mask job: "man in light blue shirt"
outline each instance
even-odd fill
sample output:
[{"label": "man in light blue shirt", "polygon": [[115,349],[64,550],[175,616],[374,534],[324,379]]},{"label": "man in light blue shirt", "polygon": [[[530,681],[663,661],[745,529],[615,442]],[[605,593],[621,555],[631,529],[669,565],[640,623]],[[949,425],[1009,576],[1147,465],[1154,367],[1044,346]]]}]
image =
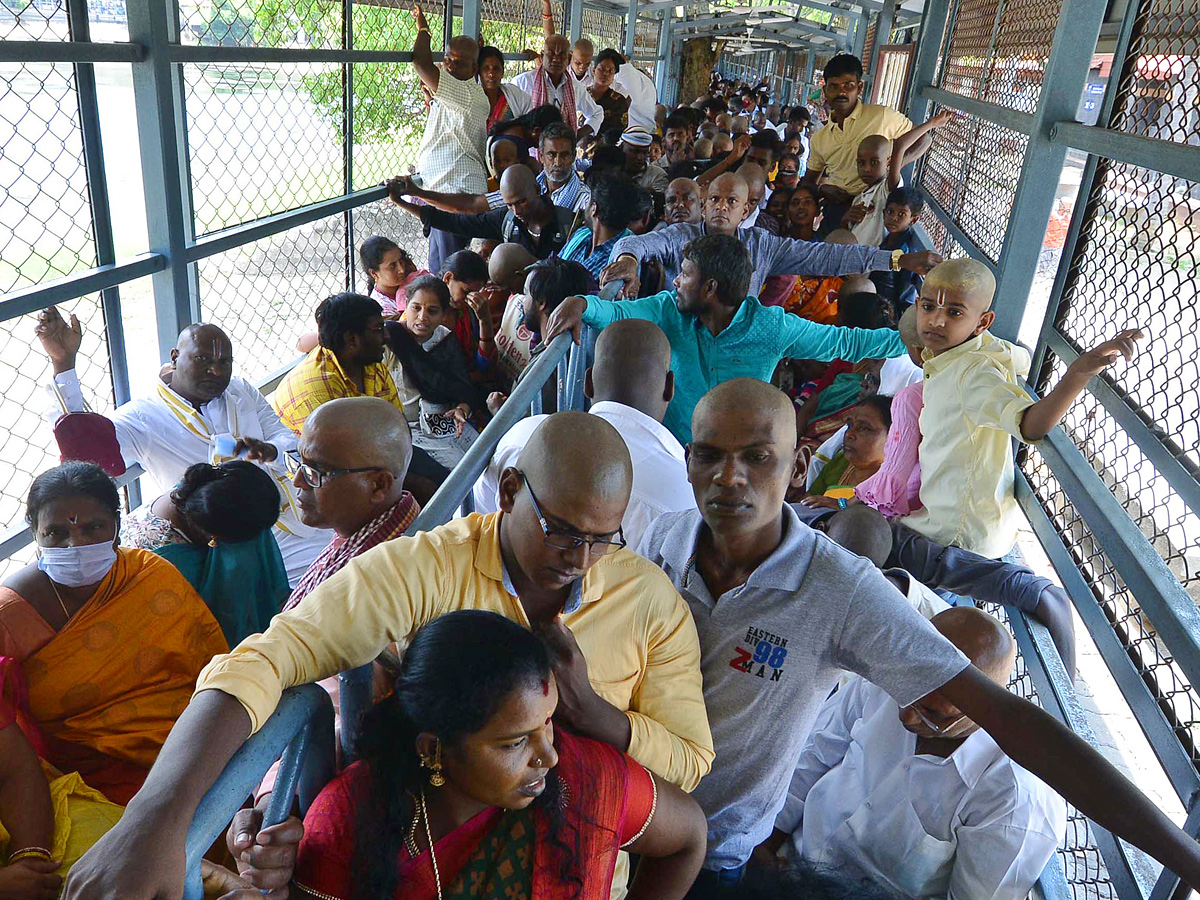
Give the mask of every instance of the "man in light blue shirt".
[{"label": "man in light blue shirt", "polygon": [[572,331],[578,341],[581,324],[601,329],[620,319],[639,318],[655,322],[667,336],[672,348],[671,369],[675,373],[676,393],[662,423],[684,444],[691,440],[691,415],[700,397],[717,384],[743,376],[768,382],[781,359],[858,360],[896,357],[907,353],[898,333],[890,329],[870,330],[821,325],[784,312],[781,307],[765,307],[749,292],[752,270],[748,249],[736,236],[706,235],[691,241],[683,248],[681,269],[673,290],[632,301],[606,301],[595,296],[566,298],[549,318],[544,339],[547,345],[559,332]]}]

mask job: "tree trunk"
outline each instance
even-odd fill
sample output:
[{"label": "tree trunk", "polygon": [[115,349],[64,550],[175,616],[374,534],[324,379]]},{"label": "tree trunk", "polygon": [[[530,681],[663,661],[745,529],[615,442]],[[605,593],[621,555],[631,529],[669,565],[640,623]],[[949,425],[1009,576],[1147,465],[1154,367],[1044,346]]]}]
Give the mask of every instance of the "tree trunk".
[{"label": "tree trunk", "polygon": [[681,72],[680,76],[678,100],[679,104],[691,104],[696,98],[705,94],[709,86],[711,73],[715,69],[725,41],[704,37],[687,40],[683,44]]}]

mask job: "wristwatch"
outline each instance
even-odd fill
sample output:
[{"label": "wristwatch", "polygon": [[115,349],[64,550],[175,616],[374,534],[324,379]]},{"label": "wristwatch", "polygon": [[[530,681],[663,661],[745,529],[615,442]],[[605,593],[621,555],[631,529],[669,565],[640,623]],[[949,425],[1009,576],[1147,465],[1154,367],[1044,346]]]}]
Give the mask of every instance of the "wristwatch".
[{"label": "wristwatch", "polygon": [[900,261],[905,254],[902,249],[897,249],[893,251],[892,250],[890,263],[891,271],[895,272],[900,270]]}]

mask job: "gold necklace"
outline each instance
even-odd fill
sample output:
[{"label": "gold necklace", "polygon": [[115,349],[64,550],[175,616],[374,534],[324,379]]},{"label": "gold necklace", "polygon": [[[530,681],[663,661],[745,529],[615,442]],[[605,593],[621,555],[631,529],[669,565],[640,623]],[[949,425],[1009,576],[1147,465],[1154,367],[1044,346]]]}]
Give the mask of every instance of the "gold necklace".
[{"label": "gold necklace", "polygon": [[438,900],[443,900],[442,890],[439,870],[427,813],[427,807],[423,787],[418,802],[420,807],[415,810],[413,820],[405,841],[410,857],[414,859],[419,855],[419,847],[416,841],[416,835],[418,824],[423,824],[427,840],[429,844],[431,860],[434,874]]},{"label": "gold necklace", "polygon": [[69,621],[70,615],[54,581],[48,577],[48,579],[64,614],[65,619],[64,626],[66,621]]}]

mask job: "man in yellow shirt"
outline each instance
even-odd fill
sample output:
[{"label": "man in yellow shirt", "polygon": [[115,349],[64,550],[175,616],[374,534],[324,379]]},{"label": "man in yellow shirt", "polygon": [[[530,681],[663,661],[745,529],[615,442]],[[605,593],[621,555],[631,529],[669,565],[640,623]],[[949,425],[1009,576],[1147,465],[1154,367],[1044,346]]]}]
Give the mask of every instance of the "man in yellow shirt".
[{"label": "man in yellow shirt", "polygon": [[380,397],[403,410],[393,379],[382,361],[385,339],[382,309],[375,300],[359,294],[343,293],[327,298],[318,305],[315,315],[320,343],[286,375],[272,396],[271,403],[283,423],[298,435],[307,416],[320,405],[332,399],[362,396]]},{"label": "man in yellow shirt", "polygon": [[[914,124],[904,115],[890,107],[861,102],[863,71],[861,60],[851,54],[839,54],[831,59],[824,69],[824,96],[830,110],[829,122],[812,136],[804,183],[819,187],[825,213],[820,232],[824,235],[840,226],[845,211],[866,186],[857,173],[857,149],[864,138],[877,134],[892,140],[910,131]],[[927,149],[928,140],[924,138],[908,152],[914,159]]]},{"label": "man in yellow shirt", "polygon": [[446,612],[467,608],[492,610],[543,633],[552,649],[560,698],[557,715],[576,732],[615,745],[664,778],[690,790],[710,768],[714,754],[703,698],[698,637],[692,616],[665,573],[624,546],[620,527],[632,485],[632,465],[624,441],[610,423],[581,412],[554,414],[536,430],[513,467],[500,476],[500,513],[457,520],[432,531],[387,542],[357,557],[306,596],[296,608],[277,615],[266,633],[249,638],[231,653],[218,658],[201,674],[194,697],[171,733],[141,791],[132,800],[120,824],[73,869],[65,895],[73,900],[178,896],[182,891],[182,847],[197,805],[237,749],[275,709],[281,690],[369,662],[392,640],[403,648],[421,625]]}]

